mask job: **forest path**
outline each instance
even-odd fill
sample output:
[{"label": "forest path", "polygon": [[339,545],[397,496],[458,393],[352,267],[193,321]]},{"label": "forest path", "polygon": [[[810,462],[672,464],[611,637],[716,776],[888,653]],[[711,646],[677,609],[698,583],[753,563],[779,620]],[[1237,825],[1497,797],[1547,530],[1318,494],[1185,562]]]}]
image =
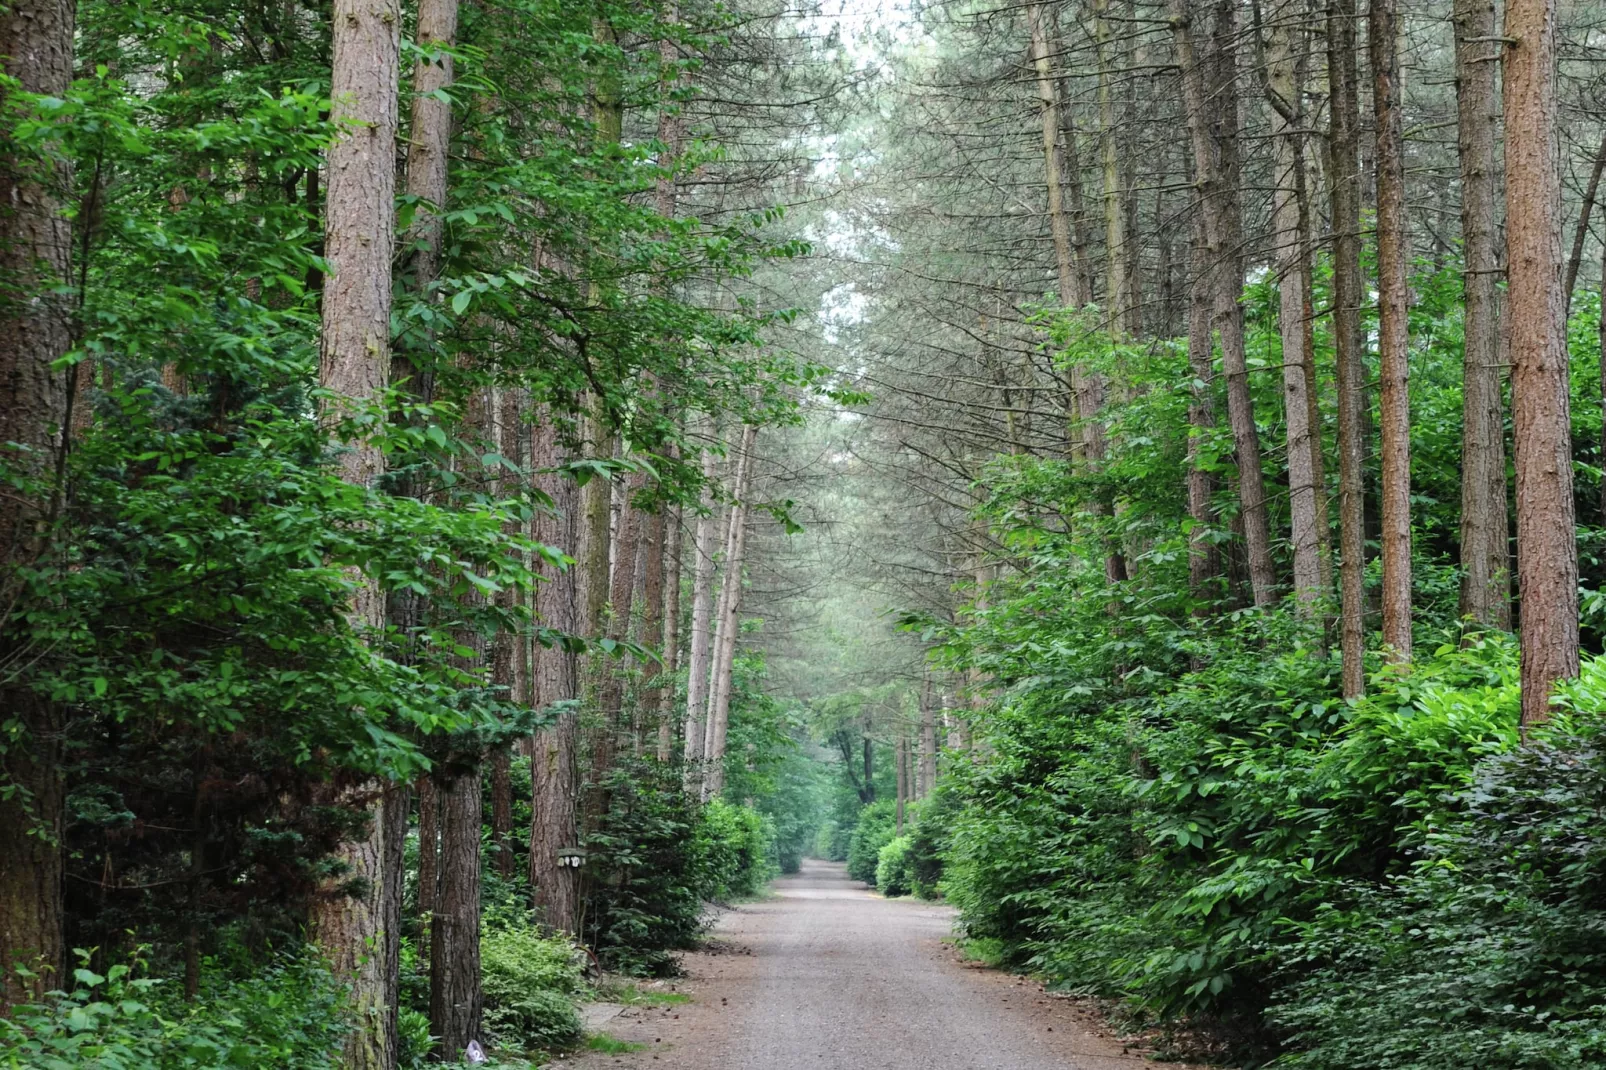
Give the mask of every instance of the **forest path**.
[{"label": "forest path", "polygon": [[953,911],[937,904],[881,898],[848,879],[841,865],[809,860],[800,874],[776,881],[772,898],[731,909],[720,919],[710,950],[687,957],[688,976],[675,987],[692,998],[691,1004],[632,1008],[602,1028],[612,1038],[646,1045],[641,1051],[618,1055],[588,1053],[568,1062],[579,1067],[651,1067],[660,1070],[1131,1070],[1146,1065],[1075,1004],[1047,996],[1035,982],[965,964],[943,940],[950,933]]}]

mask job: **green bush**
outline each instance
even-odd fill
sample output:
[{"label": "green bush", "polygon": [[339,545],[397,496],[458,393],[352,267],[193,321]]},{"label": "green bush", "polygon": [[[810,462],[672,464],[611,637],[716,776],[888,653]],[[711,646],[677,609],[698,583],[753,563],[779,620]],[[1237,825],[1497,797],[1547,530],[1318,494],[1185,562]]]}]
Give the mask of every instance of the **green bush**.
[{"label": "green bush", "polygon": [[545,935],[530,925],[487,929],[482,933],[481,946],[485,1028],[498,1044],[509,1047],[553,1050],[571,1046],[581,1038],[582,1028],[575,1002],[587,992],[584,970],[586,954],[565,937]]},{"label": "green bush", "polygon": [[847,872],[850,877],[873,887],[875,883],[880,850],[895,837],[896,816],[894,803],[883,800],[871,804],[863,808],[849,840],[847,855]]},{"label": "green bush", "polygon": [[764,815],[748,807],[733,804],[721,798],[714,798],[703,807],[697,828],[696,841],[701,873],[701,895],[718,903],[756,894],[777,872],[773,827]]},{"label": "green bush", "polygon": [[103,976],[88,969],[91,953],[80,951],[72,990],[53,992],[43,1003],[15,1008],[10,1018],[0,1018],[0,1066],[12,1070],[112,1070],[196,1070],[200,1068],[251,1067],[260,1070],[324,1070],[338,1062],[340,1047],[350,1027],[345,1011],[345,992],[320,958],[311,951],[278,959],[246,978],[230,978],[208,971],[194,1003],[183,1002],[172,981],[138,976],[141,963],[112,965]]},{"label": "green bush", "polygon": [[853,827],[828,819],[819,828],[814,839],[813,852],[814,856],[827,861],[838,862],[846,862]]},{"label": "green bush", "polygon": [[911,837],[907,835],[895,838],[884,845],[878,853],[878,862],[875,877],[875,885],[878,892],[884,896],[893,897],[908,895],[912,890],[912,875],[910,867]]}]

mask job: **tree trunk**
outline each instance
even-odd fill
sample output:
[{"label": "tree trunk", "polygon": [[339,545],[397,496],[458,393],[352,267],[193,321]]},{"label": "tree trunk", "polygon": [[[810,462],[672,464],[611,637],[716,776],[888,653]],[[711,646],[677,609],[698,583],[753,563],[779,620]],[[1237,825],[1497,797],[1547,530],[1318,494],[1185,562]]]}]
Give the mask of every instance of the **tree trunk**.
[{"label": "tree trunk", "polygon": [[[1564,312],[1570,313],[1571,300],[1582,258],[1583,250],[1589,231],[1589,224],[1603,174],[1606,170],[1606,138],[1603,139],[1594,158],[1590,176],[1580,206],[1580,213],[1565,271],[1563,285]],[[1489,12],[1489,35],[1494,35],[1492,7]],[[1493,126],[1493,101],[1491,88],[1490,106],[1491,120],[1489,126]],[[1485,67],[1492,67],[1492,63],[1484,63]]]},{"label": "tree trunk", "polygon": [[1402,121],[1402,76],[1398,60],[1398,0],[1369,0],[1369,47],[1372,70],[1377,164],[1377,233],[1381,465],[1380,486],[1382,585],[1382,637],[1387,659],[1404,665],[1412,660],[1411,601],[1410,426],[1408,388],[1408,271]]},{"label": "tree trunk", "polygon": [[1556,143],[1557,101],[1555,66],[1556,10],[1554,0],[1510,0],[1506,7],[1505,35],[1516,42],[1507,50],[1504,71],[1504,113],[1506,144],[1508,276],[1512,378],[1523,725],[1548,720],[1551,689],[1556,681],[1579,673],[1578,572],[1570,444],[1570,416],[1564,297],[1561,291],[1561,205]]},{"label": "tree trunk", "polygon": [[663,661],[659,694],[660,711],[658,760],[666,763],[672,760],[674,737],[675,685],[679,664],[679,632],[681,593],[682,523],[680,506],[675,506],[668,514],[664,570],[665,575],[662,646]]},{"label": "tree trunk", "polygon": [[1056,265],[1056,274],[1061,304],[1079,309],[1090,301],[1092,295],[1081,292],[1081,277],[1078,273],[1070,220],[1063,204],[1064,183],[1061,173],[1061,153],[1058,143],[1060,133],[1059,102],[1048,49],[1048,39],[1042,5],[1033,3],[1026,8],[1031,38],[1031,52],[1041,110],[1042,144],[1049,220]]},{"label": "tree trunk", "polygon": [[512,842],[512,810],[511,753],[505,746],[497,748],[491,756],[492,843],[497,874],[504,880],[512,881],[515,871],[515,860]]},{"label": "tree trunk", "polygon": [[1127,262],[1128,255],[1125,212],[1121,187],[1119,150],[1116,137],[1116,121],[1113,88],[1112,38],[1109,19],[1109,0],[1092,0],[1097,71],[1097,95],[1106,255],[1105,291],[1106,327],[1113,339],[1124,339],[1132,298],[1129,288],[1131,275]]},{"label": "tree trunk", "polygon": [[1364,483],[1365,431],[1365,375],[1359,314],[1363,296],[1360,251],[1360,178],[1358,158],[1359,105],[1354,0],[1329,0],[1326,17],[1330,102],[1329,160],[1328,165],[1330,211],[1333,231],[1333,272],[1332,295],[1338,410],[1341,625],[1341,691],[1347,699],[1364,694],[1365,602],[1364,578],[1366,537]]},{"label": "tree trunk", "polygon": [[919,789],[920,797],[925,798],[934,790],[937,779],[937,731],[934,688],[929,674],[924,683],[921,706],[921,747]]},{"label": "tree trunk", "polygon": [[[577,870],[559,863],[560,849],[578,846],[576,811],[576,748],[578,728],[576,663],[574,655],[558,646],[540,646],[536,649],[531,683],[532,703],[552,715],[551,725],[537,732],[531,745],[532,817],[528,865],[535,909],[547,926],[572,935],[579,934],[580,904]],[[537,511],[532,525],[535,542],[558,547],[575,546],[577,496],[573,483],[552,471],[561,459],[557,429],[549,413],[540,412],[532,437],[530,466],[537,488],[554,502],[553,511]],[[558,570],[546,565],[535,594],[536,618],[543,626],[569,633],[576,631],[576,568]]]},{"label": "tree trunk", "polygon": [[906,804],[910,794],[909,787],[909,767],[907,738],[901,727],[895,742],[896,782],[895,822],[895,835],[901,836],[903,832]]},{"label": "tree trunk", "polygon": [[1509,627],[1509,553],[1498,301],[1499,261],[1496,84],[1496,65],[1490,57],[1497,26],[1493,0],[1457,0],[1454,11],[1459,160],[1462,191],[1461,213],[1464,266],[1464,414],[1462,448],[1461,583],[1459,612],[1488,627]]},{"label": "tree trunk", "polygon": [[[320,383],[332,396],[330,416],[372,405],[381,396],[387,378],[394,236],[395,160],[398,114],[401,12],[394,0],[336,0],[332,20],[331,121],[342,133],[328,150],[324,255],[331,271],[323,287]],[[368,810],[368,835],[336,852],[345,870],[342,888],[330,889],[316,901],[311,928],[339,976],[351,978],[358,1027],[345,1044],[345,1065],[352,1070],[388,1070],[396,1061],[397,960],[376,950],[396,939],[388,919],[399,916],[399,905],[389,901],[398,881],[384,869],[392,852],[386,845],[395,833],[384,797],[397,791],[370,782],[342,792],[344,803]],[[344,480],[370,488],[383,470],[384,456],[371,440],[358,440],[336,460]],[[354,588],[349,615],[359,628],[378,628],[383,622],[383,599],[372,580],[361,580]]]},{"label": "tree trunk", "polygon": [[481,854],[480,839],[482,813],[481,778],[477,764],[465,769],[448,770],[437,786],[441,804],[441,892],[432,924],[430,1007],[431,1034],[439,1038],[438,1051],[444,1062],[457,1062],[469,1041],[479,1037],[482,1002],[480,955]]},{"label": "tree trunk", "polygon": [[1216,0],[1204,55],[1197,55],[1187,0],[1173,0],[1173,21],[1206,242],[1205,261],[1211,274],[1212,314],[1221,347],[1223,371],[1227,380],[1228,417],[1233,436],[1238,470],[1238,488],[1254,604],[1267,606],[1275,599],[1276,581],[1270,549],[1269,526],[1261,464],[1260,449],[1249,385],[1240,295],[1243,287],[1242,222],[1238,201],[1239,171],[1236,36],[1236,6],[1229,0]]},{"label": "tree trunk", "polygon": [[433,778],[428,773],[418,778],[417,787],[418,880],[417,903],[420,933],[419,951],[427,964],[432,945],[431,931],[433,914],[436,908],[439,884],[439,802]]},{"label": "tree trunk", "polygon": [[702,460],[704,490],[693,542],[694,567],[693,596],[686,704],[685,755],[687,766],[688,789],[700,795],[704,772],[702,767],[706,748],[706,715],[711,647],[715,540],[717,516],[709,489],[713,486],[717,470],[714,454],[705,448]]},{"label": "tree trunk", "polygon": [[742,570],[747,530],[748,507],[745,500],[752,477],[757,426],[746,425],[743,432],[734,486],[729,540],[716,627],[716,646],[713,655],[707,723],[705,799],[719,795],[724,783],[723,766],[740,617]]},{"label": "tree trunk", "polygon": [[[664,627],[664,556],[669,508],[666,503],[661,503],[646,521],[641,551],[643,576],[641,582],[642,623],[639,637],[642,645],[649,650],[662,651]],[[636,714],[640,727],[638,734],[638,752],[645,749],[646,734],[650,729],[655,737],[660,735],[661,709],[661,691],[664,681],[662,665],[655,666],[650,662],[643,666],[644,680]]]},{"label": "tree trunk", "polygon": [[1304,161],[1302,58],[1305,52],[1304,0],[1284,0],[1272,9],[1266,49],[1267,73],[1265,84],[1275,151],[1273,214],[1279,293],[1279,328],[1282,346],[1282,366],[1294,595],[1302,616],[1314,620],[1323,594],[1318,499],[1322,491],[1318,481],[1313,444],[1319,449],[1319,426],[1312,421],[1316,383],[1309,373],[1313,363],[1307,347],[1306,294],[1309,288],[1310,260],[1304,232],[1305,215],[1302,204]]},{"label": "tree trunk", "polygon": [[[26,487],[9,487],[0,501],[0,603],[11,608],[20,591],[17,573],[47,552],[55,491],[50,489],[70,416],[70,378],[52,367],[70,346],[69,309],[49,292],[68,278],[71,234],[59,197],[72,189],[66,161],[38,164],[13,154],[13,128],[23,110],[10,101],[0,119],[0,202],[8,207],[0,216],[0,463],[32,482]],[[7,717],[16,717],[24,733],[0,753],[0,784],[17,790],[0,793],[0,1016],[14,1003],[30,1001],[60,984],[64,965],[61,842],[64,796],[60,765],[62,713],[9,670],[0,697]],[[0,10],[0,61],[24,91],[60,98],[66,96],[72,75],[75,5],[69,0],[16,0]],[[11,668],[34,656],[17,636],[0,632],[0,664]],[[32,982],[18,977],[11,968],[17,963],[44,968]]]}]

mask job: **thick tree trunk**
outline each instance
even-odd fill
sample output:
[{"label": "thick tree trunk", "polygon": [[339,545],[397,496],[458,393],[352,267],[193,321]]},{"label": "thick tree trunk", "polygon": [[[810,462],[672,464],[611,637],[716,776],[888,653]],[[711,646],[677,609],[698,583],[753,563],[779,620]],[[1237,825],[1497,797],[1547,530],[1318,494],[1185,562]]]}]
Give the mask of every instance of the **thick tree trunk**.
[{"label": "thick tree trunk", "polygon": [[1509,551],[1498,303],[1499,263],[1496,66],[1490,53],[1498,30],[1493,0],[1457,0],[1454,11],[1459,158],[1462,195],[1461,215],[1464,264],[1464,414],[1462,448],[1461,582],[1460,613],[1486,626],[1509,628]]},{"label": "thick tree trunk", "polygon": [[447,204],[449,155],[452,124],[451,105],[443,97],[453,81],[453,60],[449,50],[454,45],[458,12],[458,0],[421,0],[418,6],[416,38],[419,49],[436,54],[419,56],[414,68],[411,122],[406,171],[406,191],[423,202],[416,209],[413,225],[407,237],[416,286],[422,289],[434,282],[439,273],[443,239],[442,212]]},{"label": "thick tree trunk", "polygon": [[1382,638],[1387,659],[1404,664],[1412,660],[1411,601],[1410,423],[1408,389],[1408,271],[1402,119],[1403,92],[1397,45],[1398,0],[1369,0],[1369,48],[1372,70],[1377,162],[1377,230],[1381,467]]},{"label": "thick tree trunk", "polygon": [[[67,166],[25,160],[12,153],[11,129],[22,111],[9,101],[0,122],[0,203],[7,207],[0,215],[0,463],[34,485],[9,489],[0,500],[0,605],[11,607],[20,587],[15,573],[46,553],[58,451],[66,448],[60,431],[69,421],[69,377],[52,369],[71,344],[67,305],[48,292],[68,277],[71,234],[61,201],[72,190]],[[64,964],[61,839],[64,797],[60,766],[62,711],[44,700],[10,670],[29,655],[16,636],[0,633],[0,662],[9,681],[0,691],[0,705],[24,730],[0,756],[0,787],[17,789],[0,792],[0,1016],[14,1003],[30,1000],[59,985]],[[0,61],[25,91],[64,98],[71,82],[75,5],[69,0],[16,0],[0,10]],[[16,963],[45,968],[33,982],[18,977],[11,968]]]},{"label": "thick tree trunk", "polygon": [[[560,849],[579,846],[576,809],[578,713],[573,704],[577,696],[576,657],[556,645],[536,648],[531,685],[533,703],[554,717],[550,726],[537,732],[531,746],[532,796],[529,867],[535,909],[545,924],[573,936],[580,931],[580,900],[577,870],[560,864]],[[551,471],[561,461],[557,428],[548,413],[541,412],[531,439],[531,466],[537,488],[552,499],[555,509],[536,513],[532,532],[537,543],[573,548],[578,529],[576,510],[578,498],[573,483]],[[572,634],[576,630],[576,568],[556,570],[546,566],[536,592],[536,618],[543,626]]]},{"label": "thick tree trunk", "polygon": [[747,531],[748,506],[745,500],[752,477],[757,426],[747,425],[743,430],[734,486],[728,543],[715,630],[716,639],[711,674],[706,733],[704,798],[712,798],[722,791],[724,783],[724,765],[735,656],[739,629],[743,562]]},{"label": "thick tree trunk", "polygon": [[[394,0],[336,0],[332,20],[331,118],[341,134],[328,151],[324,256],[331,270],[323,289],[320,383],[333,396],[331,416],[370,405],[380,397],[387,378],[394,236],[395,160],[398,115],[401,12]],[[352,1070],[389,1070],[396,1062],[397,960],[377,951],[397,938],[389,919],[399,916],[399,905],[390,901],[398,880],[386,871],[395,816],[381,800],[393,792],[371,782],[343,792],[344,802],[367,809],[369,836],[344,846],[336,855],[347,872],[342,881],[357,894],[331,889],[316,902],[311,929],[339,975],[351,979],[358,1026],[345,1045],[345,1065]],[[383,470],[384,457],[375,443],[360,439],[336,460],[345,481],[371,487]],[[372,581],[362,581],[354,589],[350,615],[358,627],[377,628],[383,621],[383,599]]]},{"label": "thick tree trunk", "polygon": [[717,515],[709,489],[713,486],[717,471],[714,453],[704,449],[702,471],[705,487],[693,541],[694,573],[686,703],[685,754],[687,765],[688,790],[700,794],[704,774],[702,766],[706,749],[706,714],[710,665],[715,542],[717,527]]},{"label": "thick tree trunk", "polygon": [[1359,697],[1365,691],[1365,522],[1364,473],[1366,404],[1364,394],[1365,372],[1359,314],[1363,299],[1359,232],[1360,176],[1358,158],[1359,105],[1354,0],[1329,0],[1326,17],[1330,103],[1328,179],[1333,238],[1332,312],[1338,403],[1338,417],[1341,625],[1341,688],[1345,697]]},{"label": "thick tree trunk", "polygon": [[480,967],[480,837],[482,814],[481,778],[477,765],[461,770],[447,770],[438,787],[441,804],[441,891],[432,926],[430,1021],[443,1061],[455,1063],[471,1039],[478,1039],[482,1006]]},{"label": "thick tree trunk", "polygon": [[1303,617],[1314,619],[1324,593],[1321,563],[1322,538],[1318,517],[1319,484],[1313,448],[1319,449],[1319,426],[1312,421],[1316,384],[1310,372],[1314,364],[1307,346],[1306,295],[1309,288],[1310,261],[1305,239],[1303,206],[1304,134],[1302,59],[1304,53],[1303,0],[1286,0],[1272,9],[1266,48],[1267,74],[1265,83],[1275,152],[1273,212],[1279,291],[1279,328],[1282,346],[1282,366],[1294,595]]},{"label": "thick tree trunk", "polygon": [[1557,117],[1555,0],[1510,0],[1506,7],[1504,35],[1515,42],[1505,53],[1504,108],[1508,210],[1508,276],[1512,378],[1523,724],[1528,726],[1548,719],[1551,689],[1557,680],[1578,675],[1579,667],[1578,571],[1570,442],[1570,415],[1564,296],[1561,291],[1561,204],[1556,138]]}]

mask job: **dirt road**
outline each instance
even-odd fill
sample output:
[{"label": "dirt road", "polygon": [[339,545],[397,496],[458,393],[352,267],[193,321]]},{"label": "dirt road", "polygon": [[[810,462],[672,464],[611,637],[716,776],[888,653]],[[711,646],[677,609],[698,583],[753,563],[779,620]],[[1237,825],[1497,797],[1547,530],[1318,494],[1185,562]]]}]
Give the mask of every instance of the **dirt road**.
[{"label": "dirt road", "polygon": [[567,1063],[585,1068],[638,1067],[659,1070],[1130,1070],[1155,1065],[1128,1054],[1077,1006],[1048,996],[1027,980],[966,966],[943,941],[951,929],[951,910],[937,905],[879,898],[845,876],[842,866],[809,861],[801,874],[777,881],[773,898],[726,912],[716,929],[714,950],[688,957],[688,977],[676,987],[693,1001],[684,1005],[629,1009],[599,1029],[615,1039],[643,1044],[644,1050],[620,1055],[588,1054]]}]

